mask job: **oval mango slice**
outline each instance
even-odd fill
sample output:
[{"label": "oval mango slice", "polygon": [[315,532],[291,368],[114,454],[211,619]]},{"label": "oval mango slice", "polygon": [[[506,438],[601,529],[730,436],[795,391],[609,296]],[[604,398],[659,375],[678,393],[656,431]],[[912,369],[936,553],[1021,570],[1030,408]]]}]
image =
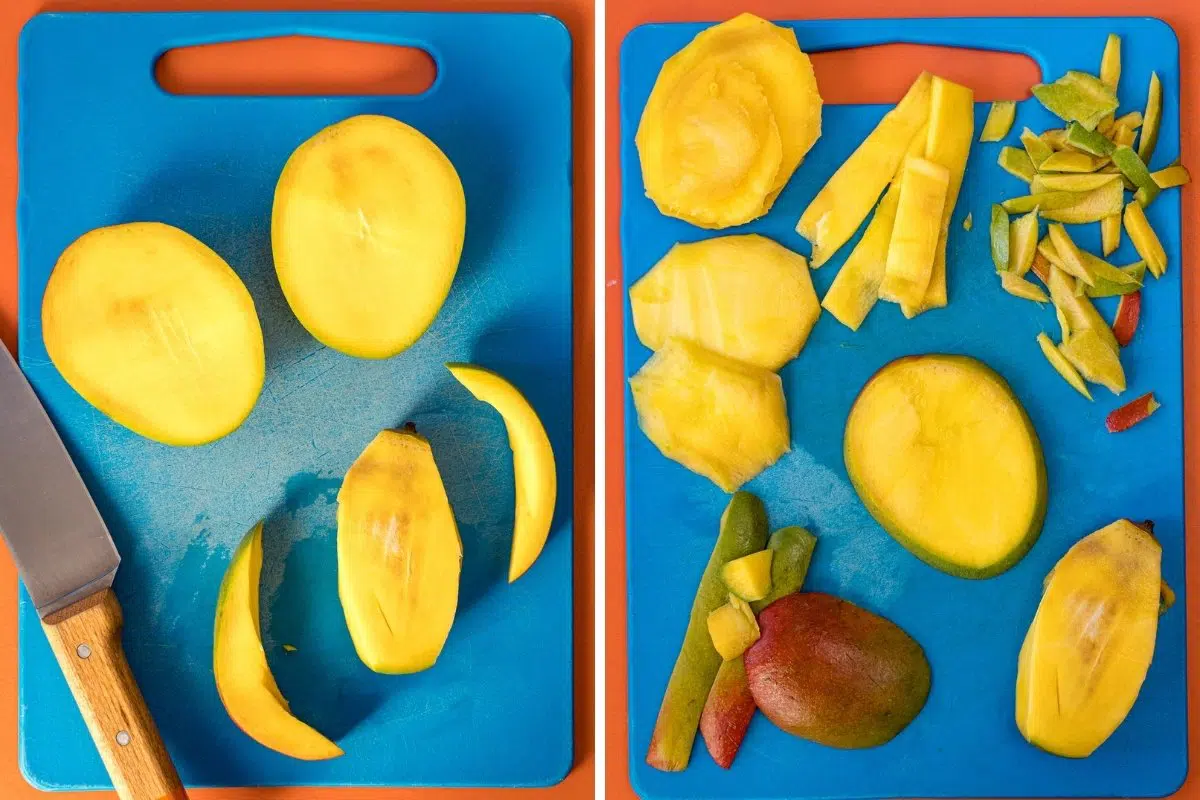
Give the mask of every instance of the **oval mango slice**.
[{"label": "oval mango slice", "polygon": [[1023,557],[1040,533],[1047,503],[1047,482],[1041,446],[1027,414],[1004,379],[981,362],[961,355],[925,355],[900,358],[883,367],[864,387],[849,412],[844,437],[844,458],[851,482],[869,512],[887,532],[923,561],[954,576],[987,579],[1008,569]]},{"label": "oval mango slice", "polygon": [[547,434],[536,412],[517,388],[495,372],[471,364],[446,364],[449,371],[474,397],[494,407],[504,420],[512,452],[516,495],[513,538],[508,581],[513,582],[526,572],[541,553],[550,532],[556,500],[557,478],[553,451]]},{"label": "oval mango slice", "polygon": [[234,431],[252,411],[263,386],[265,367],[263,337],[253,300],[236,273],[210,248],[180,229],[160,223],[140,222],[97,229],[81,236],[62,253],[49,279],[42,303],[43,336],[48,355],[67,382],[91,404],[117,422],[150,439],[173,445],[202,445]]},{"label": "oval mango slice", "polygon": [[352,641],[362,662],[376,672],[391,674],[415,673],[434,665],[447,639],[456,614],[463,545],[429,442],[410,428],[402,431],[386,430],[377,435],[348,470],[338,495],[337,542],[339,596]]},{"label": "oval mango slice", "polygon": [[662,212],[706,228],[722,228],[745,223],[765,214],[820,135],[822,103],[810,59],[799,47],[794,33],[749,13],[704,30],[662,66],[642,116],[636,138],[646,192]]},{"label": "oval mango slice", "polygon": [[284,295],[299,321],[319,341],[350,356],[387,359],[411,346],[432,323],[448,295],[461,256],[465,230],[465,199],[462,184],[452,163],[430,139],[412,127],[389,117],[361,114],[326,128],[299,146],[286,163],[276,186],[272,216],[272,245],[276,270]]},{"label": "oval mango slice", "polygon": [[331,741],[292,715],[271,673],[261,641],[259,615],[259,583],[262,564],[262,524],[258,523],[245,537],[235,553],[220,588],[215,622],[213,665],[218,694],[231,719],[248,735],[269,749],[302,760],[326,760],[343,755],[343,751]]}]

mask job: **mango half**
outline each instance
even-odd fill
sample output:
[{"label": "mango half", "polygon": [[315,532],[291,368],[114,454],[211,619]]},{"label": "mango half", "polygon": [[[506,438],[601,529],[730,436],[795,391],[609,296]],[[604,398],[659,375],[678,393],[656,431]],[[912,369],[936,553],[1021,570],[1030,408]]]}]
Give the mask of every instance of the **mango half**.
[{"label": "mango half", "polygon": [[705,30],[665,63],[656,80],[640,122],[636,137],[646,194],[663,213],[706,228],[721,228],[742,224],[765,214],[820,135],[822,102],[810,58],[799,48],[794,31],[747,13]]},{"label": "mango half", "polygon": [[867,509],[888,533],[928,564],[958,577],[985,578],[1001,573],[1019,561],[1040,534],[1047,503],[1047,481],[1040,442],[1028,416],[1006,382],[986,365],[969,357],[953,355],[924,355],[901,358],[886,365],[867,382],[848,414],[844,439],[844,456],[849,478]]},{"label": "mango half", "polygon": [[292,715],[271,673],[261,641],[259,617],[259,584],[262,562],[262,524],[258,523],[244,538],[234,555],[220,588],[217,606],[214,634],[213,668],[218,694],[231,719],[246,733],[265,747],[301,760],[325,760],[343,755],[343,751],[324,736]]},{"label": "mango half", "polygon": [[396,119],[375,115],[359,115],[327,127],[299,146],[287,160],[276,186],[272,214],[272,247],[277,275],[285,298],[301,324],[323,344],[354,357],[390,358],[413,344],[433,321],[447,297],[459,263],[465,236],[465,195],[454,165],[429,137]]},{"label": "mango half", "polygon": [[494,407],[501,415],[505,423],[513,456],[515,491],[514,529],[508,581],[513,582],[527,571],[541,553],[550,532],[556,500],[557,482],[554,455],[548,436],[536,412],[519,390],[500,375],[484,368],[468,364],[446,364],[449,371],[474,397]]},{"label": "mango half", "polygon": [[143,222],[100,228],[82,235],[61,254],[48,281],[42,303],[43,338],[49,357],[68,384],[96,408],[120,424],[148,438],[170,445],[202,445],[232,432],[250,415],[263,386],[265,367],[263,337],[253,300],[238,276],[219,255],[186,232],[163,223]]},{"label": "mango half", "polygon": [[338,495],[337,542],[339,596],[353,643],[362,662],[377,673],[398,674],[418,672],[434,665],[448,636],[456,613],[462,553],[458,529],[429,442],[411,429],[399,431],[386,430],[378,434],[348,470]]},{"label": "mango half", "polygon": [[1085,758],[1102,745],[1124,720],[1136,700],[1152,660],[1160,610],[1162,548],[1148,531],[1124,518],[1081,539],[1059,561],[1046,579],[1044,593],[1020,651],[1016,689],[1016,725],[1030,744],[1063,757]]}]

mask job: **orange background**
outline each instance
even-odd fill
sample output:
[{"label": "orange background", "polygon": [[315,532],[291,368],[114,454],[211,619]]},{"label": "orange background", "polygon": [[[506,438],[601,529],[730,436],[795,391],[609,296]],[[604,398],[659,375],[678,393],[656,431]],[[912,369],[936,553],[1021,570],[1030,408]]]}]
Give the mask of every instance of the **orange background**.
[{"label": "orange background", "polygon": [[[629,782],[627,714],[623,418],[622,312],[624,299],[621,284],[619,139],[619,46],[630,29],[647,22],[722,20],[744,10],[774,19],[922,16],[1104,16],[1153,15],[1172,24],[1180,39],[1181,107],[1185,120],[1200,111],[1200,5],[1196,0],[1056,0],[1010,0],[988,3],[965,0],[837,0],[823,3],[771,0],[608,0],[606,20],[606,79],[605,97],[606,153],[606,339],[606,546],[606,774],[608,798],[634,798]],[[1200,481],[1200,430],[1196,426],[1200,412],[1200,397],[1195,392],[1197,347],[1190,335],[1200,304],[1197,283],[1189,268],[1200,260],[1200,246],[1191,227],[1198,213],[1195,188],[1187,188],[1182,197],[1185,234],[1183,244],[1184,330],[1190,334],[1184,346],[1186,413],[1185,471],[1191,476],[1187,492],[1187,518],[1195,521],[1200,510],[1196,481]],[[1010,88],[996,83],[1006,78],[975,69],[964,63],[932,66],[914,60],[912,52],[897,52],[887,71],[894,84],[885,100],[896,102],[919,68],[946,70],[947,77],[968,82],[982,100],[1005,95]],[[1190,760],[1193,768],[1178,797],[1200,797],[1200,781],[1194,777],[1200,766],[1200,679],[1194,658],[1189,660]],[[843,75],[818,67],[822,95],[847,97],[861,91],[854,85],[863,75]],[[1200,163],[1200,127],[1183,123],[1182,159],[1193,167]],[[1189,652],[1200,644],[1200,591],[1191,591],[1187,598]],[[1188,548],[1187,576],[1191,587],[1200,586],[1200,547]]]},{"label": "orange background", "polygon": [[[108,0],[0,0],[0,40],[5,57],[0,60],[0,338],[11,349],[16,349],[16,237],[15,233],[17,104],[16,93],[18,34],[26,19],[41,11],[336,9],[345,10],[515,11],[551,13],[567,23],[574,41],[575,211],[575,539],[575,766],[564,782],[550,790],[418,790],[238,789],[194,791],[191,796],[200,800],[295,800],[319,798],[334,800],[397,800],[404,798],[530,797],[547,798],[591,798],[594,794],[594,587],[593,583],[594,369],[593,239],[595,226],[593,175],[594,85],[593,0],[428,0],[424,2],[320,0],[260,0],[253,2],[230,0]],[[27,785],[18,771],[16,733],[16,573],[6,551],[0,557],[0,796],[9,800],[55,797],[65,800],[99,800],[116,795],[109,793],[41,794]],[[336,64],[338,68],[370,82],[377,64]],[[227,70],[232,79],[253,62],[247,59],[218,64],[207,58],[205,66]]]}]

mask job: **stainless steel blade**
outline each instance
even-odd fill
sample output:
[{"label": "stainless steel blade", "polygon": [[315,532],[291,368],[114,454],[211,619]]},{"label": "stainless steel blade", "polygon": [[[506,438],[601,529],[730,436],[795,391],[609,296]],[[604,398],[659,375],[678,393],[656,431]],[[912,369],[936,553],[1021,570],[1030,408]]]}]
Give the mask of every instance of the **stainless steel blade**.
[{"label": "stainless steel blade", "polygon": [[6,539],[39,615],[43,618],[99,590],[111,586],[120,558],[106,525],[50,419],[6,347],[0,344],[0,531]]}]

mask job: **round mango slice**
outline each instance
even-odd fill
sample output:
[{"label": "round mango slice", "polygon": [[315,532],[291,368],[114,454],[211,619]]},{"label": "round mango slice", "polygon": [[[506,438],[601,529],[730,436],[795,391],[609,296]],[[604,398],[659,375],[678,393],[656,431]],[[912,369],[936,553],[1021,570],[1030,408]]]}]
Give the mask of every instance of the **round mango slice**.
[{"label": "round mango slice", "polygon": [[663,213],[715,230],[744,223],[765,214],[820,135],[822,103],[809,57],[800,50],[793,32],[751,14],[744,14],[704,31],[666,62],[659,74],[639,124],[637,140],[646,192]]},{"label": "round mango slice", "polygon": [[448,295],[461,256],[465,230],[465,198],[460,178],[446,155],[421,132],[393,118],[361,114],[326,128],[299,146],[286,163],[276,187],[272,219],[272,244],[276,270],[284,295],[298,319],[317,340],[348,355],[366,358],[388,358],[410,347],[432,323]]},{"label": "round mango slice", "polygon": [[203,445],[235,430],[252,411],[263,385],[265,368],[263,337],[253,300],[238,276],[218,254],[184,231],[165,224],[143,222],[101,228],[83,235],[62,253],[48,281],[42,304],[43,337],[50,358],[67,382],[90,403],[117,422],[146,437],[171,445]]}]

